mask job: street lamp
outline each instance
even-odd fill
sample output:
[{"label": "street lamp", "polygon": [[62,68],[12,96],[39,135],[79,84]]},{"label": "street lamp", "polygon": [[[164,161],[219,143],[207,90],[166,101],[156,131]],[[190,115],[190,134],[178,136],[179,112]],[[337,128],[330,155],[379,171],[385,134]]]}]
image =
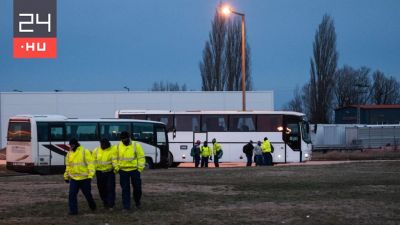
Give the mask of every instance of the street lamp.
[{"label": "street lamp", "polygon": [[127,90],[129,93],[130,89],[130,88],[126,86],[122,87]]},{"label": "street lamp", "polygon": [[241,54],[242,60],[242,111],[246,111],[246,79],[245,56],[245,14],[234,11],[231,7],[225,5],[221,7],[220,8],[220,13],[221,13],[226,16],[229,16],[231,13],[234,14],[241,16],[241,26],[242,44]]}]

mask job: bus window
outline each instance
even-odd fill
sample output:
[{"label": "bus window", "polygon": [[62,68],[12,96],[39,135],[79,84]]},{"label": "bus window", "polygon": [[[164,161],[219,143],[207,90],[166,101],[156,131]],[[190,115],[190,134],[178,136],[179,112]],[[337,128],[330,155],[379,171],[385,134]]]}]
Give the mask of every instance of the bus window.
[{"label": "bus window", "polygon": [[154,145],[153,130],[153,124],[149,123],[145,123],[135,122],[137,123],[133,123],[133,126],[132,139],[136,141],[140,141],[146,143]]},{"label": "bus window", "polygon": [[213,132],[223,131],[227,131],[227,127],[226,123],[227,119],[227,116],[221,115],[203,115],[202,118],[202,131]]},{"label": "bus window", "polygon": [[49,140],[48,131],[48,123],[42,122],[38,122],[37,125],[37,131],[38,137],[38,141],[47,141]]},{"label": "bus window", "polygon": [[310,142],[311,144],[311,138],[310,134],[309,123],[305,121],[304,121],[300,124],[302,125],[301,127],[302,137],[304,141],[305,142],[309,144]]},{"label": "bus window", "polygon": [[262,115],[258,115],[257,118],[257,131],[260,132],[276,132],[278,127],[282,126],[282,115],[271,115],[266,114]]},{"label": "bus window", "polygon": [[255,122],[254,116],[248,115],[230,115],[230,120],[229,118],[230,123],[229,127],[229,131],[255,131],[255,125],[254,120]]},{"label": "bus window", "polygon": [[10,141],[31,141],[31,125],[28,119],[25,121],[10,121],[9,124],[7,136],[7,140]]},{"label": "bus window", "polygon": [[165,129],[162,127],[157,127],[156,132],[157,146],[165,146],[167,145],[167,141]]},{"label": "bus window", "polygon": [[173,116],[171,115],[147,115],[147,120],[158,121],[164,123],[166,126],[167,130],[172,130],[173,126]]},{"label": "bus window", "polygon": [[50,130],[50,140],[53,141],[64,141],[64,136],[63,127],[61,126],[56,126],[52,127],[51,125]]},{"label": "bus window", "polygon": [[294,151],[298,151],[301,149],[300,132],[300,122],[301,122],[298,117],[285,116],[284,126],[285,128],[282,133],[283,137],[283,139]]},{"label": "bus window", "polygon": [[66,123],[66,136],[67,140],[70,140],[71,138],[75,138],[79,140],[80,141],[94,141],[98,140],[97,135],[97,123],[82,123],[75,122],[71,123]]},{"label": "bus window", "polygon": [[175,115],[174,126],[177,131],[190,131],[199,132],[200,130],[200,116],[198,115]]},{"label": "bus window", "polygon": [[119,136],[122,131],[130,131],[130,124],[128,123],[101,123],[99,124],[100,128],[100,138],[106,138],[111,141],[120,141]]}]

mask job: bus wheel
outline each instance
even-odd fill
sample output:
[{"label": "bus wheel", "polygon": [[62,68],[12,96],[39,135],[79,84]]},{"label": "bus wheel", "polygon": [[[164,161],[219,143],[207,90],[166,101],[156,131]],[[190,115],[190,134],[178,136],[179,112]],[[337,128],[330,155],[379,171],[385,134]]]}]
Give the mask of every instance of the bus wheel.
[{"label": "bus wheel", "polygon": [[152,158],[148,157],[146,157],[146,160],[145,169],[154,169],[154,164]]},{"label": "bus wheel", "polygon": [[173,167],[173,163],[174,165],[173,161],[174,162],[173,156],[171,152],[169,152],[168,155],[168,162],[167,160],[168,167]]}]

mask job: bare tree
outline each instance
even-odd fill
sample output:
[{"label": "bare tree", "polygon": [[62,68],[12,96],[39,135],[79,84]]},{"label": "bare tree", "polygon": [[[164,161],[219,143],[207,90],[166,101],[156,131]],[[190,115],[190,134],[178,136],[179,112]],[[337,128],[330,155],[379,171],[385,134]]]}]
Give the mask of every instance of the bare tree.
[{"label": "bare tree", "polygon": [[[217,11],[216,11],[212,25],[212,29],[209,35],[209,39],[206,43],[203,52],[202,60],[199,64],[199,67],[202,79],[202,90],[207,91],[224,91],[222,90],[234,91],[241,90],[241,70],[242,72],[241,63],[241,22],[233,18],[228,19],[224,17]],[[246,41],[246,89],[251,91],[252,87],[251,73],[250,66],[250,47]]]},{"label": "bare tree", "polygon": [[338,55],[336,48],[336,34],[333,20],[329,15],[324,15],[323,19],[316,32],[313,47],[313,57],[310,61],[311,66],[310,73],[310,82],[308,86],[309,90],[307,90],[309,99],[307,100],[308,104],[311,122],[316,123],[330,123],[331,106],[333,95],[332,93],[334,85],[334,76],[336,71]]},{"label": "bare tree", "polygon": [[206,91],[210,91],[214,89],[215,85],[215,81],[213,78],[213,66],[214,68],[213,56],[209,42],[206,42],[205,47],[203,51],[203,61],[199,65],[201,73],[202,81],[202,90]]},{"label": "bare tree", "polygon": [[300,112],[304,112],[304,106],[303,97],[302,93],[303,93],[297,85],[293,93],[294,96],[292,100],[289,101],[289,102],[284,105],[283,110],[286,110]]},{"label": "bare tree", "polygon": [[367,104],[370,98],[370,91],[369,91],[371,84],[369,77],[370,69],[366,67],[362,67],[359,69],[355,69],[350,66],[346,65],[342,68],[336,72],[336,81],[334,91],[337,107],[342,107],[350,105]]},{"label": "bare tree", "polygon": [[212,30],[209,34],[209,41],[206,42],[205,47],[203,51],[203,61],[199,65],[203,82],[202,90],[207,91],[220,91],[224,90],[225,81],[223,74],[223,69],[225,62],[224,52],[226,37],[226,30],[225,19],[217,10],[214,17],[214,19],[212,22]]},{"label": "bare tree", "polygon": [[[241,32],[241,21],[237,19],[232,19],[228,21],[227,28],[226,44],[225,51],[225,55],[226,59],[225,62],[225,69],[224,73],[226,77],[226,85],[225,90],[230,91],[237,91],[242,89],[242,62],[241,51],[242,47]],[[246,52],[245,56],[246,70],[246,90],[251,90],[252,86],[250,66],[250,46],[246,42]]]},{"label": "bare tree", "polygon": [[373,77],[373,83],[371,93],[372,91],[372,98],[371,103],[374,104],[396,104],[400,103],[400,84],[395,78],[391,76],[392,77],[387,78],[384,73],[378,70],[374,72]]},{"label": "bare tree", "polygon": [[151,90],[152,91],[187,91],[187,87],[186,84],[183,84],[181,87],[176,81],[175,83],[171,82],[165,82],[165,83],[162,81],[158,82],[154,82],[152,87]]}]

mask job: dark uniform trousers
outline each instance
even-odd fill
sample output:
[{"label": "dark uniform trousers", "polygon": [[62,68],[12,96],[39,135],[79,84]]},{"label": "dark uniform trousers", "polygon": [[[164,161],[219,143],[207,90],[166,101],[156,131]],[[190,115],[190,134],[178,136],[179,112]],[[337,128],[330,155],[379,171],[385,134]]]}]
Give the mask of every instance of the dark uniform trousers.
[{"label": "dark uniform trousers", "polygon": [[81,190],[87,201],[90,208],[90,209],[94,210],[96,209],[96,205],[91,193],[91,179],[77,180],[72,179],[68,182],[70,183],[69,192],[69,213],[72,214],[77,214],[78,212],[78,208],[77,197],[79,190]]},{"label": "dark uniform trousers", "polygon": [[202,155],[201,160],[201,167],[208,167],[208,163],[209,157],[203,157]]},{"label": "dark uniform trousers", "polygon": [[132,183],[133,189],[133,196],[136,206],[139,207],[140,205],[140,201],[142,193],[142,190],[140,173],[138,170],[128,171],[119,170],[120,178],[120,183],[122,191],[123,208],[129,210],[131,207],[131,200],[130,183]]},{"label": "dark uniform trousers", "polygon": [[102,200],[104,207],[111,208],[113,208],[115,204],[115,198],[116,194],[115,189],[115,175],[113,171],[105,172],[100,171],[96,171],[97,184],[100,196]]}]

